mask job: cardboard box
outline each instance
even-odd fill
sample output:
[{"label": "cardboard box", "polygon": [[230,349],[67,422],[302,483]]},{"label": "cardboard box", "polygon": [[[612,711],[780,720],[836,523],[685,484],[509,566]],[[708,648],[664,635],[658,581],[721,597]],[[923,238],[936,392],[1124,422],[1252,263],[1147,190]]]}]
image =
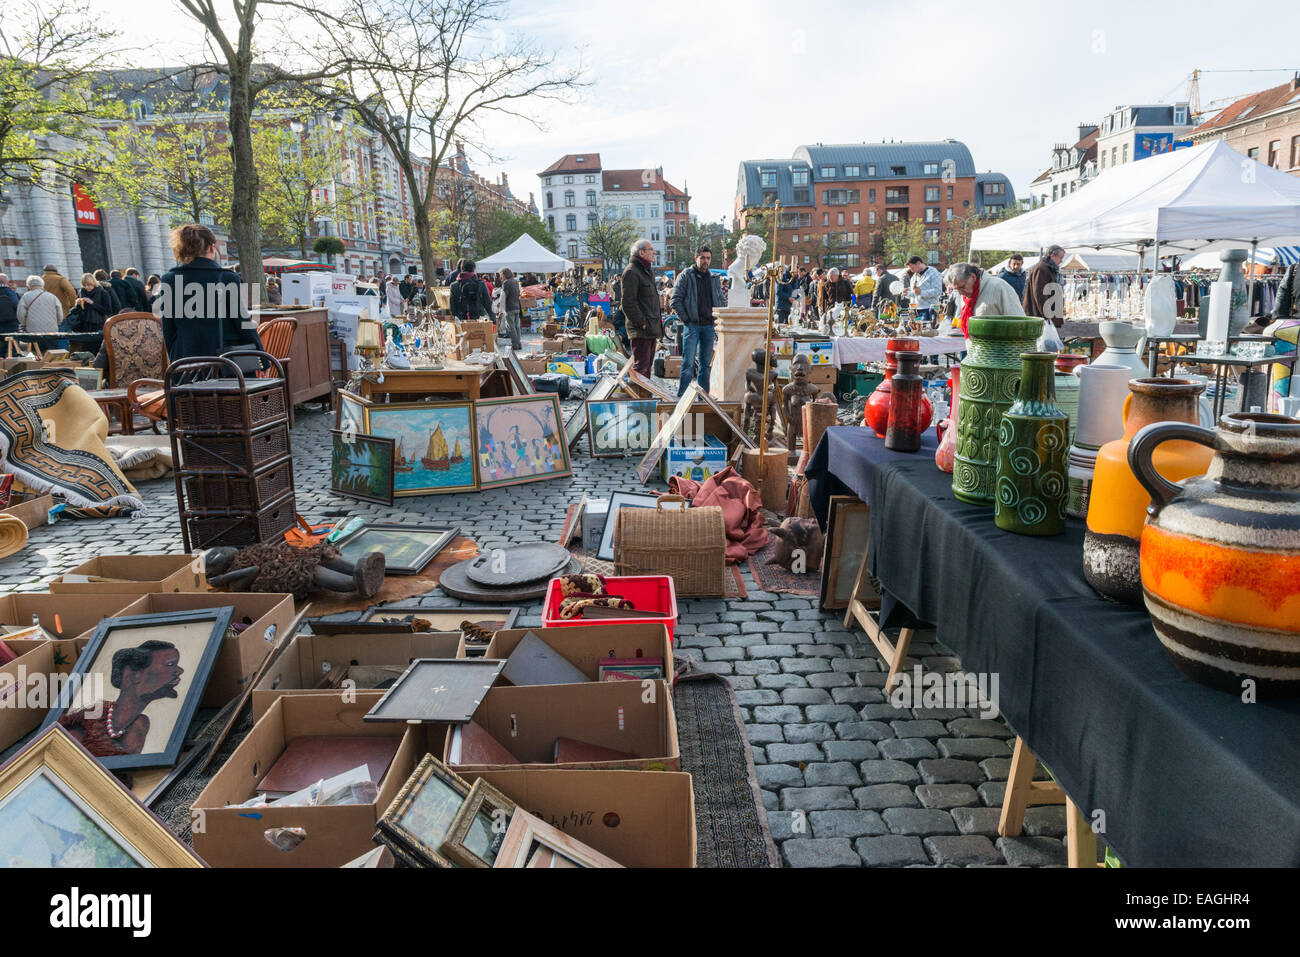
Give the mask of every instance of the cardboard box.
[{"label": "cardboard box", "polygon": [[678,356],[670,356],[665,358],[665,378],[672,379],[676,379],[680,377],[682,365],[682,357]]},{"label": "cardboard box", "polygon": [[810,382],[822,387],[824,391],[828,391],[827,387],[833,386],[836,381],[838,370],[832,365],[817,365],[812,367],[809,377]]},{"label": "cardboard box", "polygon": [[[246,685],[261,664],[273,641],[290,626],[295,616],[293,595],[262,593],[178,592],[145,594],[115,615],[139,615],[233,606],[232,622],[252,621],[241,634],[224,639],[201,702],[202,706],[219,708],[246,690]],[[77,600],[93,600],[91,595]]]},{"label": "cardboard box", "polygon": [[703,482],[727,465],[729,454],[728,447],[714,435],[705,435],[702,441],[682,442],[676,439],[665,449],[662,461],[662,476],[665,483],[672,475]]},{"label": "cardboard box", "polygon": [[652,657],[664,658],[666,675],[671,677],[674,672],[672,649],[667,629],[664,624],[626,623],[607,620],[599,624],[594,623],[571,627],[498,630],[485,653],[485,658],[506,659],[527,633],[532,632],[591,679],[596,681],[600,659],[612,657],[619,658]]},{"label": "cardboard box", "polygon": [[821,365],[827,366],[832,365],[833,342],[829,339],[807,340],[800,339],[795,342],[795,355],[802,355],[808,358],[811,365],[815,367]]},{"label": "cardboard box", "polygon": [[[580,769],[681,770],[675,719],[667,682],[614,681],[581,684],[520,687],[498,686],[488,691],[473,717],[526,766]],[[553,764],[554,742],[559,736],[638,755],[634,758],[586,763]],[[448,762],[453,730],[447,729],[442,759]],[[503,766],[455,766],[459,774],[462,767],[488,771]]]},{"label": "cardboard box", "polygon": [[[423,756],[421,729],[390,723],[365,723],[363,717],[383,695],[381,691],[357,692],[349,702],[341,692],[326,696],[282,696],[274,702],[200,794],[192,806],[193,849],[212,867],[269,867],[273,868],[338,867],[372,849],[376,824]],[[377,799],[369,804],[322,807],[265,807],[253,811],[231,807],[255,796],[258,784],[292,740],[302,736],[401,736],[399,750],[380,784]],[[307,837],[296,847],[285,852],[266,841],[267,829],[303,827]]]},{"label": "cardboard box", "polygon": [[12,515],[19,518],[29,530],[48,524],[48,513],[54,504],[52,495],[46,494],[27,498],[0,510],[0,514]]},{"label": "cardboard box", "polygon": [[316,689],[316,683],[335,666],[357,664],[406,666],[415,658],[465,658],[464,640],[460,632],[435,633],[345,634],[331,635],[297,634],[272,664],[254,689],[252,699],[254,721],[259,720],[279,698],[287,694],[316,696],[338,694],[337,689]]},{"label": "cardboard box", "polygon": [[659,771],[598,771],[535,769],[504,769],[463,774],[469,782],[481,777],[523,808],[628,868],[693,868],[696,864],[696,837],[694,799],[690,774]]},{"label": "cardboard box", "polygon": [[[172,592],[207,592],[207,581],[202,569],[202,560],[196,556],[184,554],[161,555],[110,555],[100,556],[78,566],[50,582],[50,592],[57,594],[124,594],[135,595]],[[115,580],[98,582],[74,582],[65,580],[71,576],[88,576],[101,577]]]},{"label": "cardboard box", "polygon": [[0,597],[0,623],[25,627],[33,624],[35,617],[50,635],[57,638],[74,638],[89,634],[103,618],[123,614],[135,599],[130,595],[55,595],[44,593],[13,593]]},{"label": "cardboard box", "polygon": [[566,351],[565,340],[544,336],[542,343],[542,350],[548,354],[558,354]]},{"label": "cardboard box", "polygon": [[539,375],[544,374],[547,370],[547,357],[544,355],[538,355],[518,356],[518,362],[521,369],[526,375]]},{"label": "cardboard box", "polygon": [[55,676],[58,672],[55,662],[55,647],[63,643],[43,640],[10,639],[5,642],[19,657],[0,668],[0,752],[9,748],[37,729],[57,697],[60,687]]},{"label": "cardboard box", "polygon": [[541,324],[540,331],[541,335],[545,338],[552,338],[559,334],[560,326],[557,322],[549,321]]}]

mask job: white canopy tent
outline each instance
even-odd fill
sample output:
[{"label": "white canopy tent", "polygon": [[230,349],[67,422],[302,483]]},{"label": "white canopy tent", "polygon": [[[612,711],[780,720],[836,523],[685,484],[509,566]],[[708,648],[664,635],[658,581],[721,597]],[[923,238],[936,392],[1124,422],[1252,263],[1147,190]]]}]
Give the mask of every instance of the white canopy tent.
[{"label": "white canopy tent", "polygon": [[567,271],[575,266],[572,262],[557,254],[548,250],[530,235],[525,233],[504,249],[477,262],[477,272],[495,272],[505,268],[518,272],[554,273]]},{"label": "white canopy tent", "polygon": [[[1255,251],[1254,262],[1268,266],[1289,265],[1300,262],[1300,246],[1280,246],[1278,247],[1260,247]],[[1182,269],[1219,269],[1222,264],[1219,251],[1206,251],[1182,259],[1180,263]]]}]

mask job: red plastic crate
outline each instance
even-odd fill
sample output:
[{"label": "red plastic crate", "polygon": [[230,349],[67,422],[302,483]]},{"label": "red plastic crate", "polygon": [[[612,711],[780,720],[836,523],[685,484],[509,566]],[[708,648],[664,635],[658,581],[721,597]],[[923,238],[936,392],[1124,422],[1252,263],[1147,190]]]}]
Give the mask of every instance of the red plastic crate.
[{"label": "red plastic crate", "polygon": [[543,628],[592,625],[615,625],[629,623],[663,623],[667,626],[669,642],[673,644],[678,614],[674,583],[671,576],[611,576],[606,578],[606,590],[610,595],[631,600],[637,609],[664,613],[666,617],[603,619],[560,619],[560,608],[562,597],[559,591],[559,579],[552,579],[549,584],[543,610]]}]

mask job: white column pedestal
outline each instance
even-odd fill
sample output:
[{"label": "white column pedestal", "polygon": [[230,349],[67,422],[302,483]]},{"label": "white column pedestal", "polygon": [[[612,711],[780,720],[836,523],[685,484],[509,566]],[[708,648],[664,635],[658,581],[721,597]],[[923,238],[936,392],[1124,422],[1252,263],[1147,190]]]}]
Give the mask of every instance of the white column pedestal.
[{"label": "white column pedestal", "polygon": [[763,307],[726,307],[714,311],[717,340],[710,383],[710,394],[716,399],[743,402],[746,390],[745,372],[754,365],[752,355],[755,350],[765,348],[767,328],[767,309]]}]

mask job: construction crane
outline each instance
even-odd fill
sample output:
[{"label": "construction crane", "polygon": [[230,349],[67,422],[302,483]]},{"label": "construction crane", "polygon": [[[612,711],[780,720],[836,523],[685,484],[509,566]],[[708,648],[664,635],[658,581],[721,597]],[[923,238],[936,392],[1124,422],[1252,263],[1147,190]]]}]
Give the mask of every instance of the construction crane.
[{"label": "construction crane", "polygon": [[[1199,83],[1202,75],[1208,73],[1247,73],[1282,72],[1291,73],[1298,72],[1293,68],[1265,69],[1206,69],[1194,68],[1187,80],[1187,94],[1189,117],[1198,117],[1202,112]],[[1206,104],[1206,109],[1211,109],[1219,105],[1228,103],[1249,94],[1238,94],[1233,96],[1218,98]]]}]

